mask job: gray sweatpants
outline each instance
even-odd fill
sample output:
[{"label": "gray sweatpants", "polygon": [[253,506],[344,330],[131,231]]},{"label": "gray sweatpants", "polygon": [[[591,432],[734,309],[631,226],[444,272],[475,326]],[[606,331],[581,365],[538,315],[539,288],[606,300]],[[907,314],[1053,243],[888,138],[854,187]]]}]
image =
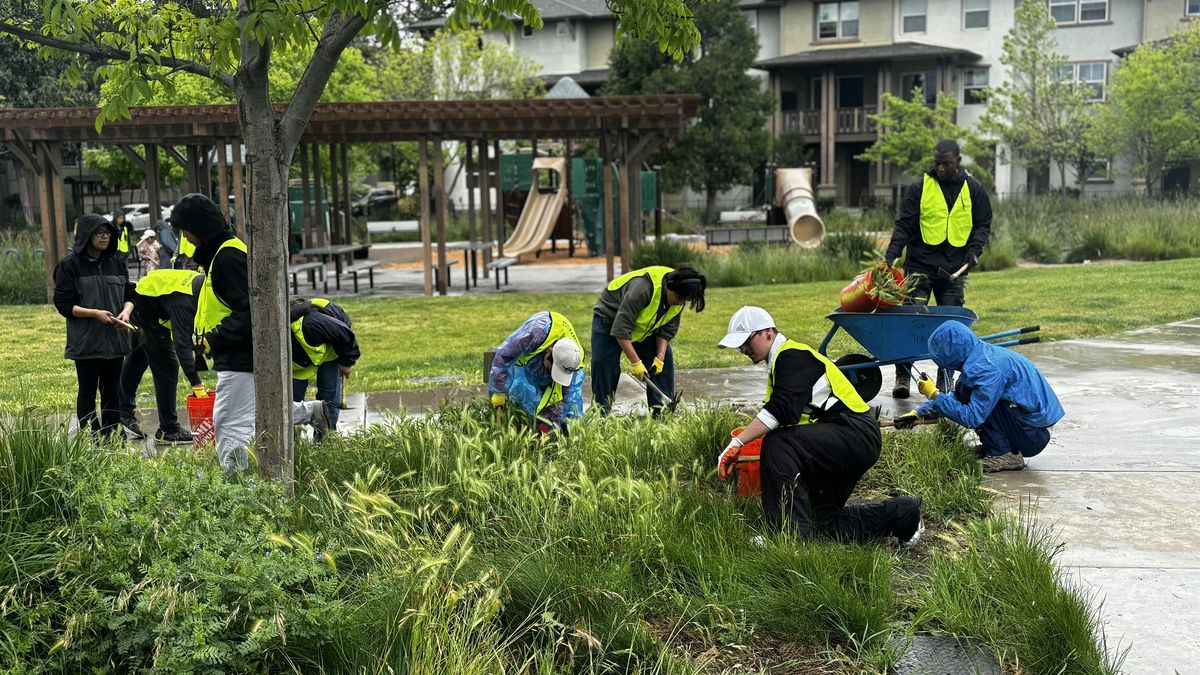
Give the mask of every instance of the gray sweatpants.
[{"label": "gray sweatpants", "polygon": [[[253,372],[217,371],[217,396],[214,407],[213,420],[216,438],[216,450],[219,463],[227,472],[246,469],[248,465],[247,449],[255,433],[256,393]],[[311,420],[313,407],[324,403],[320,401],[292,403],[292,421],[294,425],[305,424]]]}]

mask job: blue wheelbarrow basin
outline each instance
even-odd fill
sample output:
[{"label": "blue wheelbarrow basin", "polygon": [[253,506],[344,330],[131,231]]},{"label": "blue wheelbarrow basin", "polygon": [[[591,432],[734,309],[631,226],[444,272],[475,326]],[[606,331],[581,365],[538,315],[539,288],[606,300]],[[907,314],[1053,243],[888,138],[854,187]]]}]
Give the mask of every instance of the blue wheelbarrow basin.
[{"label": "blue wheelbarrow basin", "polygon": [[929,359],[928,340],[935,329],[946,321],[958,321],[970,329],[978,317],[973,311],[963,307],[906,305],[891,308],[881,309],[869,313],[845,312],[839,308],[826,317],[835,324],[825,343],[839,327],[844,330],[867,350],[869,354],[881,364]]}]

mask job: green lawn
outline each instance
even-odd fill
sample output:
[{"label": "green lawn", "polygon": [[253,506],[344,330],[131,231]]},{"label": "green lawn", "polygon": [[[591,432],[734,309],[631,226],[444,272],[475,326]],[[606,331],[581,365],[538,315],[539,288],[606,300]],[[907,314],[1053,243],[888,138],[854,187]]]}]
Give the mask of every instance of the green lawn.
[{"label": "green lawn", "polygon": [[[1009,270],[972,275],[967,294],[969,306],[981,316],[976,330],[990,332],[1034,324],[1041,324],[1044,341],[1103,335],[1138,327],[1200,316],[1200,298],[1194,292],[1194,279],[1200,276],[1200,258],[1165,262],[1091,265]],[[567,315],[587,342],[594,294],[511,294],[471,296],[429,300],[422,298],[366,298],[341,300],[353,319],[365,355],[350,386],[356,391],[379,391],[428,387],[420,379],[455,374],[468,383],[481,383],[482,353],[497,344],[531,312],[551,308]],[[817,345],[829,327],[825,315],[834,308],[841,281],[804,284],[715,289],[708,293],[708,308],[701,314],[686,313],[675,345],[677,364],[685,368],[745,365],[743,356],[715,348],[733,311],[745,304],[758,304],[770,310],[788,336]],[[75,389],[71,364],[62,359],[63,321],[49,306],[0,306],[0,350],[6,376],[0,384],[0,411],[10,412],[32,404],[63,410],[71,408]],[[853,349],[847,339],[835,343],[830,351],[837,355]]]}]

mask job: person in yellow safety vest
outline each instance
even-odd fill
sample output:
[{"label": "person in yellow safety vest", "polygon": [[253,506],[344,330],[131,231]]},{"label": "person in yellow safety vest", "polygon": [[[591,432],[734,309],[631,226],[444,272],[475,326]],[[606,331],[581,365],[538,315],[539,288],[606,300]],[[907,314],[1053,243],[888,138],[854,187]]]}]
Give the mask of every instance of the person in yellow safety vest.
[{"label": "person in yellow safety vest", "polygon": [[[194,193],[182,197],[171,213],[171,224],[180,230],[183,238],[196,247],[195,260],[207,273],[198,297],[194,329],[194,343],[206,355],[211,356],[217,376],[217,398],[214,404],[213,422],[216,436],[216,450],[219,462],[230,479],[248,466],[247,449],[255,431],[256,400],[253,367],[252,330],[250,309],[247,247],[234,233],[215,202],[205,195]],[[292,419],[295,424],[310,424],[319,438],[328,428],[327,405],[321,401],[293,404]]]},{"label": "person in yellow safety vest", "polygon": [[351,320],[342,307],[324,298],[314,298],[310,300],[294,299],[290,307],[291,348],[293,388],[293,401],[304,401],[310,381],[316,380],[316,399],[328,403],[329,430],[336,430],[342,398],[342,379],[350,376],[354,366],[362,355],[352,328]]},{"label": "person in yellow safety vest", "polygon": [[567,420],[580,417],[583,411],[583,350],[572,324],[564,315],[551,311],[540,311],[529,317],[497,347],[487,382],[492,404],[498,408],[511,402],[525,412],[533,425],[543,433],[565,428]]},{"label": "person in yellow safety vest", "polygon": [[[941,140],[934,148],[932,167],[923,177],[905,188],[891,239],[885,255],[886,263],[893,264],[907,247],[903,270],[907,276],[917,275],[915,287],[909,299],[909,304],[928,305],[931,293],[940,306],[963,306],[965,302],[965,282],[969,270],[978,264],[980,256],[990,237],[992,211],[988,194],[981,183],[960,167],[961,156],[958,144],[952,140]],[[893,398],[907,399],[910,393],[910,363],[897,363]],[[953,372],[939,368],[937,385],[941,391],[950,391]]]},{"label": "person in yellow safety vest", "polygon": [[184,237],[180,237],[178,249],[175,255],[172,259],[172,267],[176,269],[192,269],[198,267],[195,262],[196,246]]},{"label": "person in yellow safety vest", "polygon": [[192,443],[192,435],[179,424],[176,403],[179,369],[183,371],[195,396],[208,396],[202,384],[193,350],[192,339],[197,297],[202,287],[203,277],[196,272],[185,270],[155,270],[146,274],[135,285],[131,323],[140,329],[133,351],[125,357],[121,372],[120,386],[121,402],[121,425],[135,438],[145,438],[135,416],[137,391],[147,368],[152,371],[159,426],[154,441],[163,444]]},{"label": "person in yellow safety vest", "polygon": [[113,213],[112,220],[113,226],[117,233],[117,254],[122,257],[122,261],[127,261],[131,248],[131,237],[132,227],[128,222],[125,213],[118,211]]},{"label": "person in yellow safety vest", "polygon": [[[612,281],[600,294],[594,307],[591,338],[593,403],[599,405],[603,414],[610,412],[620,377],[620,358],[623,353],[629,363],[629,372],[638,380],[648,377],[668,397],[674,397],[674,365],[670,342],[677,334],[684,305],[689,304],[696,313],[704,310],[706,278],[688,265],[674,269],[663,266],[652,266],[623,274]],[[660,400],[656,394],[647,390],[647,402],[656,417],[669,402]]]},{"label": "person in yellow safety vest", "polygon": [[721,348],[737,349],[756,363],[767,363],[766,400],[757,415],[724,449],[718,459],[718,475],[724,480],[735,466],[742,446],[762,437],[760,472],[764,518],[770,531],[786,530],[805,538],[820,534],[846,541],[858,542],[895,536],[903,545],[915,544],[923,528],[920,513],[920,499],[908,496],[851,505],[846,504],[860,478],[877,462],[881,451],[881,436],[877,420],[847,378],[829,359],[805,344],[785,338],[769,313],[760,307],[745,306],[732,315],[725,337],[718,342]]}]

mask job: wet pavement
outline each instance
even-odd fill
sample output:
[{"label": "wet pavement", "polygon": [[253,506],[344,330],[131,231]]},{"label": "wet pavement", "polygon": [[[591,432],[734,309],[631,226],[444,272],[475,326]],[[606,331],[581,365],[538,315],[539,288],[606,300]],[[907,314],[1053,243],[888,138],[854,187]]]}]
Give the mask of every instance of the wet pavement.
[{"label": "wet pavement", "polygon": [[[1101,614],[1110,647],[1128,648],[1124,673],[1200,673],[1200,549],[1200,380],[1200,319],[1094,339],[1069,341],[1021,348],[1042,369],[1059,395],[1068,416],[1054,428],[1051,445],[1022,471],[994,475],[988,480],[1012,509],[1034,503],[1039,522],[1051,526],[1062,545],[1059,561],[1069,577],[1102,604]],[[484,393],[482,386],[448,386],[413,392],[350,393],[340,426],[345,432],[398,414],[420,414],[437,408],[444,400],[461,401]],[[678,371],[678,383],[689,403],[699,399],[757,406],[765,393],[765,370],[761,366]],[[645,394],[633,379],[622,377],[615,408],[623,413],[644,408]],[[884,408],[883,417],[902,414],[924,399],[914,393],[914,398],[898,402],[883,394],[871,402]],[[891,392],[892,368],[884,368],[883,393]],[[143,414],[143,428],[154,429],[153,415]]]}]

